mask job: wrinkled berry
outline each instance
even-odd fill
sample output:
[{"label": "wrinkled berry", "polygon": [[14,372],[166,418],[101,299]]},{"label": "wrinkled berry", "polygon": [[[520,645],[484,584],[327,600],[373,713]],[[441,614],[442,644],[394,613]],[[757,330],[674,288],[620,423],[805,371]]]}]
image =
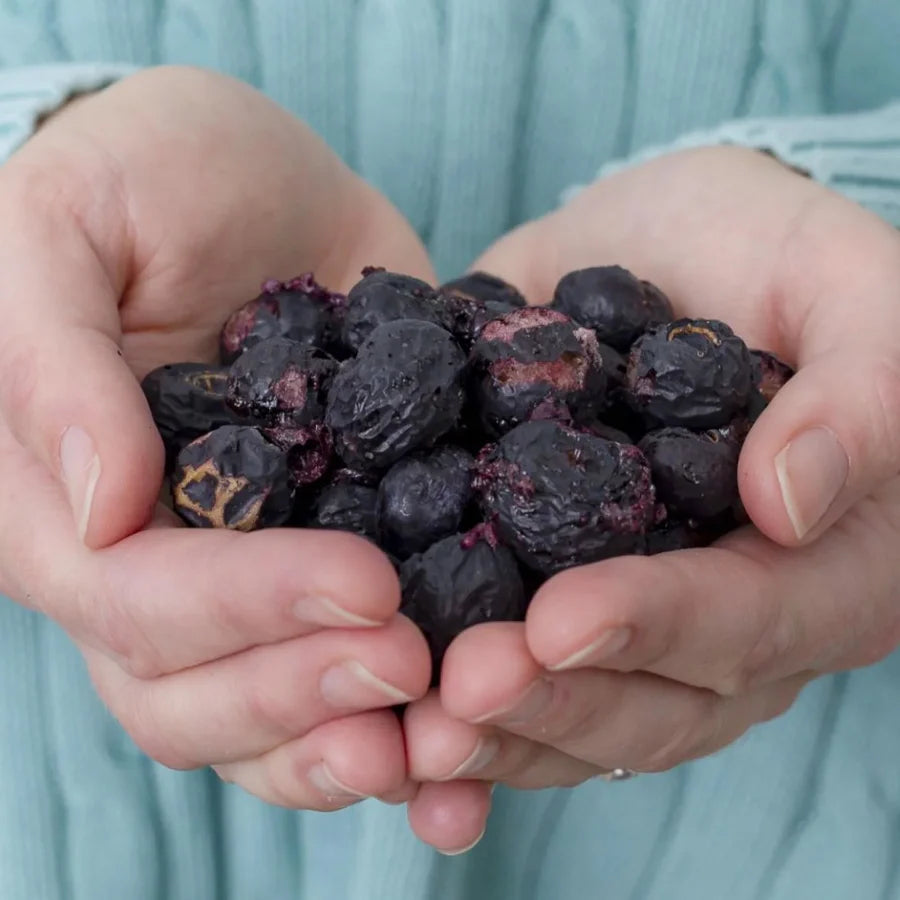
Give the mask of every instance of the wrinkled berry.
[{"label": "wrinkled berry", "polygon": [[336,450],[347,466],[367,470],[385,469],[412,451],[430,447],[457,426],[464,402],[463,379],[466,358],[448,332],[437,326],[424,321],[400,320],[379,326],[361,347],[356,358],[345,363],[333,382],[328,399],[326,423],[334,433]]},{"label": "wrinkled berry", "polygon": [[777,393],[795,373],[791,367],[769,352],[758,350],[751,350],[752,380],[754,386],[763,397],[766,403],[770,403]]},{"label": "wrinkled berry", "polygon": [[343,343],[351,352],[356,352],[379,325],[403,319],[424,321],[438,325],[442,324],[439,312],[436,293],[432,287],[420,279],[371,267],[364,272],[364,276],[348,293],[342,332]]},{"label": "wrinkled berry", "polygon": [[228,368],[197,363],[180,363],[161,366],[149,373],[141,383],[153,418],[164,444],[166,455],[166,472],[170,471],[180,450],[197,438],[223,425],[236,424],[238,420],[225,402]]},{"label": "wrinkled berry", "polygon": [[663,522],[655,526],[645,535],[644,554],[652,555],[679,550],[697,548],[708,546],[718,535],[715,529],[708,524],[689,519],[683,520],[669,517]]},{"label": "wrinkled berry", "polygon": [[458,531],[471,496],[471,484],[474,461],[470,454],[457,447],[442,447],[431,452],[408,456],[394,464],[381,481],[378,491],[378,534],[383,547],[401,559],[423,551],[437,541]]},{"label": "wrinkled berry", "polygon": [[230,364],[246,349],[268,338],[281,337],[331,350],[339,335],[341,316],[345,299],[343,295],[332,292],[316,283],[311,272],[286,282],[270,280],[263,284],[262,293],[232,314],[223,327],[220,340],[220,351],[223,364]]},{"label": "wrinkled berry", "polygon": [[289,477],[286,454],[269,441],[255,428],[240,426],[223,426],[187,445],[178,455],[172,481],[173,508],[189,524],[198,527],[226,528],[243,531],[281,525],[287,522],[292,513],[294,493]]},{"label": "wrinkled berry", "polygon": [[527,599],[515,558],[506,547],[492,546],[485,540],[467,541],[463,535],[454,535],[440,541],[421,554],[414,555],[401,566],[400,575],[403,603],[400,611],[419,626],[428,641],[433,661],[433,685],[438,682],[442,660],[450,642],[466,628],[489,621],[519,621],[525,618]]},{"label": "wrinkled berry", "polygon": [[737,468],[740,444],[727,438],[722,432],[713,430],[699,433],[676,427],[651,432],[637,445],[649,462],[658,498],[672,514],[683,518],[710,519],[728,510],[738,497]]},{"label": "wrinkled berry", "polygon": [[651,285],[649,289],[629,271],[619,266],[603,266],[583,269],[569,273],[562,278],[555,289],[551,307],[564,313],[583,326],[594,330],[598,340],[620,351],[626,350],[644,330],[664,317],[663,321],[668,320],[671,309],[661,291]]},{"label": "wrinkled berry", "polygon": [[475,490],[480,493],[485,518],[494,522],[501,540],[512,548],[524,564],[546,574],[635,551],[647,529],[654,523],[658,511],[649,466],[637,447],[612,442],[548,421],[535,421],[518,426],[485,451],[476,462]]},{"label": "wrinkled berry", "polygon": [[496,437],[529,419],[538,406],[549,401],[566,406],[576,421],[593,417],[603,400],[606,382],[597,342],[590,329],[580,328],[561,312],[539,307],[529,307],[515,311],[486,324],[470,355],[472,401],[478,411],[481,424],[487,434]]},{"label": "wrinkled berry", "polygon": [[717,321],[682,319],[673,323],[654,327],[636,341],[629,356],[626,383],[628,402],[652,425],[667,425],[694,428],[712,428],[725,425],[746,407],[751,392],[751,368],[749,351],[743,341],[725,324]]},{"label": "wrinkled berry", "polygon": [[506,305],[514,308],[526,306],[526,301],[523,295],[511,284],[496,276],[485,272],[475,271],[441,285],[439,293],[449,295],[455,295],[484,303],[494,303]]},{"label": "wrinkled berry", "polygon": [[327,395],[338,366],[337,361],[322,350],[282,338],[272,338],[261,342],[246,350],[231,366],[228,379],[227,402],[238,415],[248,418],[252,423],[273,427],[279,425],[303,426],[323,421]]},{"label": "wrinkled berry", "polygon": [[353,478],[352,473],[340,472],[318,493],[311,516],[304,522],[308,527],[313,528],[348,531],[375,541],[377,532],[376,506],[377,500],[377,489],[366,481]]},{"label": "wrinkled berry", "polygon": [[262,429],[263,434],[273,443],[287,453],[287,463],[293,484],[298,487],[304,487],[318,482],[329,469],[333,454],[333,440],[330,430],[319,421],[304,426],[290,425],[279,425]]},{"label": "wrinkled berry", "polygon": [[468,351],[478,338],[486,324],[511,312],[519,307],[502,301],[488,300],[480,300],[465,296],[450,294],[441,294],[437,301],[441,324],[451,333],[463,349]]},{"label": "wrinkled berry", "polygon": [[674,321],[675,315],[671,302],[661,289],[649,281],[641,281],[650,313],[648,327]]}]

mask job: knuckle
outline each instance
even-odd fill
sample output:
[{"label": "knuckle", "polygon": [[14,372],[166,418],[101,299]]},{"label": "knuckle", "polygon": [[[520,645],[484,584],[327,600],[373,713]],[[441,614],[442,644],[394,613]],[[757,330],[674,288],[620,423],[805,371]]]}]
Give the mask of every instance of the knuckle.
[{"label": "knuckle", "polygon": [[137,679],[148,680],[166,674],[166,669],[159,654],[137,622],[120,595],[116,594],[101,597],[82,591],[79,596],[80,618],[95,645],[99,643],[117,662],[126,673]]},{"label": "knuckle", "polygon": [[137,747],[147,756],[165,767],[176,770],[189,770],[197,767],[197,763],[188,759],[184,754],[178,751],[176,743],[161,724],[150,697],[150,692],[138,691],[134,701],[129,704],[127,712],[119,716],[121,723]]},{"label": "knuckle", "polygon": [[879,446],[885,459],[889,460],[894,472],[898,469],[897,461],[900,456],[900,356],[889,354],[881,357],[872,363],[871,380],[872,391],[875,402],[872,413],[873,419],[872,428],[876,446]]},{"label": "knuckle", "polygon": [[663,772],[703,754],[704,750],[712,744],[721,727],[721,699],[711,692],[697,692],[696,706],[692,714],[683,716],[661,744],[629,762],[640,772]]},{"label": "knuckle", "polygon": [[285,685],[295,682],[250,675],[243,688],[246,716],[252,727],[262,729],[267,732],[275,732],[279,737],[288,738],[300,737],[304,732],[302,720],[304,713],[292,691],[285,689]]},{"label": "knuckle", "polygon": [[742,695],[768,680],[778,671],[784,659],[790,657],[798,642],[795,623],[776,603],[770,603],[768,616],[763,616],[756,632],[757,637],[749,643],[748,647],[738,658],[735,665],[714,681],[712,687],[719,696],[732,697]]}]

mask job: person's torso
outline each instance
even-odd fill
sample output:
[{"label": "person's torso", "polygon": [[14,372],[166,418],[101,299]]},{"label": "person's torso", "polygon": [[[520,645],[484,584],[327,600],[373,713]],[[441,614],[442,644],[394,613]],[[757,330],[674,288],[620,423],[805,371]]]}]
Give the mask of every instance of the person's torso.
[{"label": "person's torso", "polygon": [[565,185],[590,179],[604,161],[735,116],[790,114],[874,107],[900,94],[900,4],[895,0],[127,0],[22,0],[0,4],[0,66],[65,60],[191,63],[223,70],[253,83],[312,124],[349,163],[389,195],[428,242],[442,275],[459,269],[511,224],[551,209]]}]

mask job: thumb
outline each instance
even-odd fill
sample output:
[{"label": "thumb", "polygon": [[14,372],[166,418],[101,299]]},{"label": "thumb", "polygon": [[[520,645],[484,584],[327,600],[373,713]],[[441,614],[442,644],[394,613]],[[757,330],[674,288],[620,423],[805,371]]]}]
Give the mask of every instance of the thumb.
[{"label": "thumb", "polygon": [[32,178],[9,189],[7,177],[0,186],[0,213],[7,228],[0,246],[0,315],[4,324],[0,350],[0,414],[19,442],[42,461],[63,487],[70,501],[75,531],[89,548],[105,547],[140,529],[149,520],[163,477],[163,449],[138,382],[122,357],[118,302],[122,288],[61,196]]}]

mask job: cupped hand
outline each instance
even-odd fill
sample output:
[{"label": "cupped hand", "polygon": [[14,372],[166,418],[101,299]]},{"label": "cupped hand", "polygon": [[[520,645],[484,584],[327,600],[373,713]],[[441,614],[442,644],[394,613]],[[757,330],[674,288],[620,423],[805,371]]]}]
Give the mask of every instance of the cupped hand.
[{"label": "cupped hand", "polygon": [[335,290],[347,289],[367,264],[379,264],[433,279],[425,251],[397,210],[347,169],[304,125],[253,90],[220,75],[176,67],[148,70],[56,114],[0,171],[0,319],[0,591],[58,621],[81,647],[99,692],[138,744],[155,759],[179,769],[214,763],[222,775],[273,803],[330,810],[372,794],[398,801],[412,796],[400,725],[390,706],[425,694],[431,670],[426,645],[412,624],[398,615],[399,587],[390,563],[368,543],[344,534],[279,529],[247,535],[180,528],[173,514],[156,504],[163,476],[163,451],[137,379],[163,362],[215,359],[219,326],[270,277],[287,278],[309,269]]},{"label": "cupped hand", "polygon": [[[519,284],[532,302],[546,302],[563,273],[592,265],[621,264],[664,289],[681,315],[723,319],[752,346],[774,351],[799,369],[755,425],[743,448],[739,469],[740,495],[754,523],[707,548],[613,559],[561,573],[537,592],[524,624],[500,623],[475,627],[458,638],[446,655],[440,691],[409,707],[406,722],[411,776],[420,780],[477,779],[530,788],[575,784],[618,768],[657,772],[720,749],[756,724],[786,711],[807,681],[823,673],[874,663],[900,644],[900,236],[876,217],[762,154],[739,148],[710,148],[673,154],[599,181],[561,209],[508,235],[475,264]],[[414,825],[435,820],[424,789],[410,810]],[[481,820],[470,825],[470,840],[484,827]]]}]

